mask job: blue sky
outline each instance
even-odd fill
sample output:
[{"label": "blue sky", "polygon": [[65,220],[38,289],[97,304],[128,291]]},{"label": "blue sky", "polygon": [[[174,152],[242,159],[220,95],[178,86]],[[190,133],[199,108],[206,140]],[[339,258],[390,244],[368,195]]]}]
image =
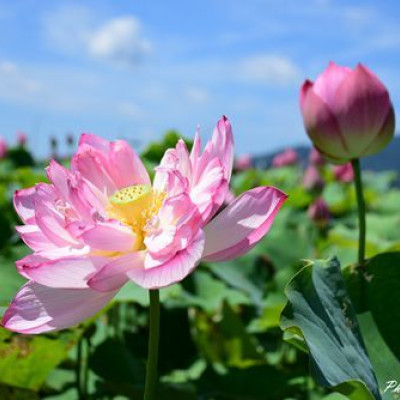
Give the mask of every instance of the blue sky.
[{"label": "blue sky", "polygon": [[125,138],[135,143],[144,143],[160,137],[165,130],[175,128],[190,137],[199,123],[204,136],[208,137],[217,119],[225,113],[233,123],[238,154],[248,153],[259,154],[286,146],[307,142],[298,108],[298,89],[306,77],[314,79],[330,60],[351,66],[361,61],[377,73],[390,90],[396,110],[400,104],[400,31],[398,27],[400,4],[397,0],[376,1],[300,0],[239,1],[235,0],[169,1],[102,0],[80,1],[0,0],[0,135],[14,143],[16,130],[26,131],[31,145],[38,156],[48,154],[48,139],[51,134],[63,136],[67,133],[93,132],[108,138]]}]

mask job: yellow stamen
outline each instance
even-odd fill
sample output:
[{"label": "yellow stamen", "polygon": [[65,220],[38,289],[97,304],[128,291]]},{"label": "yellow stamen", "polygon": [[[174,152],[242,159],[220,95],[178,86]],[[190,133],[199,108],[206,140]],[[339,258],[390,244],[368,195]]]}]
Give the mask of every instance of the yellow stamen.
[{"label": "yellow stamen", "polygon": [[113,215],[113,217],[118,219],[129,225],[142,225],[143,215],[143,211],[151,207],[153,196],[151,188],[146,185],[136,185],[120,190],[110,197],[110,210]]},{"label": "yellow stamen", "polygon": [[137,238],[136,248],[138,249],[143,247],[143,242],[147,229],[147,224],[159,210],[165,197],[165,193],[160,193],[153,191],[151,187],[146,185],[135,185],[120,190],[112,195],[109,199],[110,202],[107,208],[107,212],[110,218],[118,219],[123,223],[131,227]]}]

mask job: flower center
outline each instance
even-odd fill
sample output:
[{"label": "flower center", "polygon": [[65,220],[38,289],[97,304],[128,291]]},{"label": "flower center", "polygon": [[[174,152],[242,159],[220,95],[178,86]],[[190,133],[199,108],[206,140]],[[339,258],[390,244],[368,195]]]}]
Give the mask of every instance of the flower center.
[{"label": "flower center", "polygon": [[107,208],[108,217],[120,220],[123,223],[131,227],[133,231],[137,236],[139,248],[143,245],[143,240],[146,233],[146,227],[159,210],[165,197],[165,193],[160,193],[153,191],[151,187],[147,185],[134,185],[120,190],[113,194],[109,199],[109,204]]},{"label": "flower center", "polygon": [[146,185],[135,185],[120,190],[112,195],[110,198],[110,207],[109,213],[113,214],[113,217],[120,220],[129,225],[141,225],[143,217],[143,211],[150,208],[153,198],[153,194],[151,188]]}]

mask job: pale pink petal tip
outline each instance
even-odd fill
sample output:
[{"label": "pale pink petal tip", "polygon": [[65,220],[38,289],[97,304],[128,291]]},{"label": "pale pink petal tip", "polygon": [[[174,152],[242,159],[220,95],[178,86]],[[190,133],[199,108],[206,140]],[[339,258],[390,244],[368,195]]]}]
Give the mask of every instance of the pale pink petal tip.
[{"label": "pale pink petal tip", "polygon": [[36,334],[51,331],[61,330],[75,325],[97,313],[115,296],[116,292],[101,293],[88,289],[58,289],[46,287],[33,282],[28,282],[18,293],[3,317],[1,324],[6,329],[16,332],[28,334]]},{"label": "pale pink petal tip", "polygon": [[194,270],[201,260],[204,248],[204,235],[202,231],[199,231],[196,237],[193,241],[187,248],[176,253],[172,258],[161,265],[156,267],[145,269],[141,267],[130,269],[127,273],[128,277],[134,282],[140,286],[147,289],[157,289],[165,287],[181,281]]},{"label": "pale pink petal tip", "polygon": [[271,187],[258,187],[244,193],[233,201],[230,205],[214,218],[205,229],[206,242],[203,259],[207,261],[222,261],[232,259],[241,256],[250,250],[269,230],[277,213],[288,196],[278,189]]}]

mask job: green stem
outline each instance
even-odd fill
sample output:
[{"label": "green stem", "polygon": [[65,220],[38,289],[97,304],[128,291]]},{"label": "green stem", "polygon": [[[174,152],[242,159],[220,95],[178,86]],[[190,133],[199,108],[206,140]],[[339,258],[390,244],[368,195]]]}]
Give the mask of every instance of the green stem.
[{"label": "green stem", "polygon": [[76,387],[78,395],[78,399],[81,400],[83,399],[82,388],[81,383],[81,379],[82,359],[82,343],[83,339],[79,337],[79,340],[77,344],[77,352],[76,371],[75,369],[76,375]]},{"label": "green stem", "polygon": [[149,290],[150,302],[150,327],[148,351],[148,356],[146,372],[146,376],[144,396],[144,400],[154,400],[156,391],[157,381],[157,372],[158,354],[159,336],[160,314],[160,309],[159,290]]},{"label": "green stem", "polygon": [[359,231],[359,239],[358,260],[359,266],[362,267],[364,266],[365,256],[366,229],[365,208],[365,203],[363,193],[363,189],[361,175],[361,171],[359,159],[354,159],[351,161],[354,173],[354,180],[356,192],[358,207]]}]

